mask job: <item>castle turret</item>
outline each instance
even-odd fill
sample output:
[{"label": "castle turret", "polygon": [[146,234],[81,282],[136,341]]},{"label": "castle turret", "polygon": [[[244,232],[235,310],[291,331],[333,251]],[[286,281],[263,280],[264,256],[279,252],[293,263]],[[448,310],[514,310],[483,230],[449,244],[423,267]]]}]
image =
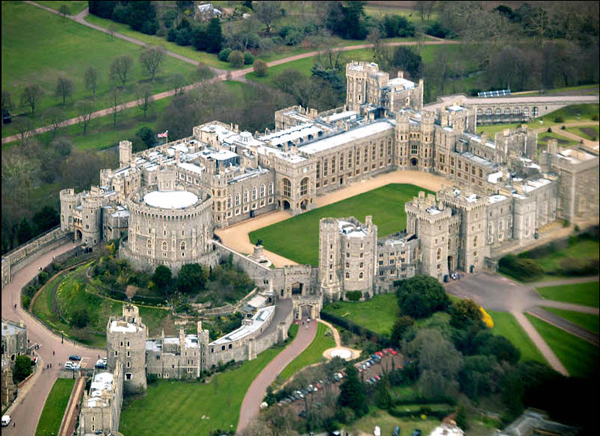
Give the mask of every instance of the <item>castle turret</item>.
[{"label": "castle turret", "polygon": [[124,141],[120,141],[119,146],[119,162],[120,168],[129,165],[132,160],[132,142],[126,140]]}]

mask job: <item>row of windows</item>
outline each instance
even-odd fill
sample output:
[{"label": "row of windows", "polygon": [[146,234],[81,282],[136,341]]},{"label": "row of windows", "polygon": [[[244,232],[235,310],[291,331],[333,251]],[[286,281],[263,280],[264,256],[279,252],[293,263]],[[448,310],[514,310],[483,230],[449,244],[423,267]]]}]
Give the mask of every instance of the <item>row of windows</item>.
[{"label": "row of windows", "polygon": [[[504,108],[504,110],[497,108],[493,111],[492,108],[487,108],[484,115],[492,115],[493,112],[496,115],[510,115],[511,113],[511,108]],[[512,114],[519,115],[521,112],[519,108],[515,108],[512,110]],[[529,108],[523,108],[523,115],[528,116],[529,114]],[[534,106],[533,111],[533,116],[537,116],[538,112],[538,108]],[[483,109],[477,109],[477,115],[483,115]]]}]

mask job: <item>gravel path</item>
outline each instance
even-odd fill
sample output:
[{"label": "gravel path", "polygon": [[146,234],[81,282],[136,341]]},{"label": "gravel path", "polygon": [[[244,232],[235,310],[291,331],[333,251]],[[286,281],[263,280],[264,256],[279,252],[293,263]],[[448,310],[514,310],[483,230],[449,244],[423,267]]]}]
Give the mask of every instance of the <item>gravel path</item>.
[{"label": "gravel path", "polygon": [[537,307],[526,312],[554,326],[570,333],[588,342],[597,347],[599,346],[599,336],[559,316],[540,307]]},{"label": "gravel path", "polygon": [[533,288],[544,287],[548,287],[564,285],[571,284],[576,284],[600,281],[600,276],[593,276],[589,277],[584,277],[568,279],[555,280],[551,281],[534,282],[527,284]]}]

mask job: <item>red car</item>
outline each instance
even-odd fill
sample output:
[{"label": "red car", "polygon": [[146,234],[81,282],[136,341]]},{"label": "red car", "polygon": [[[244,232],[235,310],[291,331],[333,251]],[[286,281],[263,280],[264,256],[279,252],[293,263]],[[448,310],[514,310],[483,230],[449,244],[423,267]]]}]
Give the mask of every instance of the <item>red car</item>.
[{"label": "red car", "polygon": [[392,349],[390,352],[392,353],[390,354],[396,355],[399,353],[397,351]]}]

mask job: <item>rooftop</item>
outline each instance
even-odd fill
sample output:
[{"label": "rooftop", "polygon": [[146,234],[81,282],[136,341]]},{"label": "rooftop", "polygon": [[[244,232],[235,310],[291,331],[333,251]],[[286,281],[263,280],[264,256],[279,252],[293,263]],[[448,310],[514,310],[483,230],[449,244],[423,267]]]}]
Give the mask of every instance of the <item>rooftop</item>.
[{"label": "rooftop", "polygon": [[171,208],[179,209],[191,206],[197,204],[199,200],[196,195],[188,191],[154,191],[145,195],[143,200],[148,206],[166,209],[173,209]]},{"label": "rooftop", "polygon": [[110,331],[113,332],[123,332],[121,333],[130,332],[135,332],[139,329],[139,325],[119,320],[113,320],[110,325]]},{"label": "rooftop", "polygon": [[373,135],[382,132],[389,130],[394,129],[393,125],[385,121],[381,121],[365,125],[339,134],[315,141],[300,148],[301,151],[308,154],[314,154],[328,149]]},{"label": "rooftop", "polygon": [[266,321],[270,319],[275,310],[275,306],[271,306],[260,309],[252,318],[252,323],[250,324],[244,325],[232,332],[212,342],[210,345],[222,345],[239,340],[255,332],[262,328]]},{"label": "rooftop", "polygon": [[22,327],[17,324],[3,319],[2,322],[2,336],[9,335],[13,335],[19,332],[21,332],[27,330],[23,327]]}]

